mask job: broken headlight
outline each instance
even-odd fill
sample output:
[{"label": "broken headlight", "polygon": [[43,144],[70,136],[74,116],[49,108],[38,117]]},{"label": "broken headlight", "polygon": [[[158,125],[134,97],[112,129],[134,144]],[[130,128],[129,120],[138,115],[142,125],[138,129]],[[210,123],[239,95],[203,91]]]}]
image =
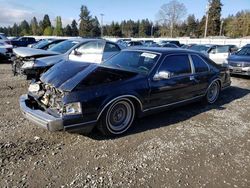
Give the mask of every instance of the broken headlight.
[{"label": "broken headlight", "polygon": [[75,102],[77,103],[71,103],[64,105],[64,115],[73,115],[80,114],[82,113],[81,104],[80,102]]},{"label": "broken headlight", "polygon": [[34,65],[34,61],[28,61],[24,62],[24,63],[21,68],[25,69],[28,68],[32,68]]}]

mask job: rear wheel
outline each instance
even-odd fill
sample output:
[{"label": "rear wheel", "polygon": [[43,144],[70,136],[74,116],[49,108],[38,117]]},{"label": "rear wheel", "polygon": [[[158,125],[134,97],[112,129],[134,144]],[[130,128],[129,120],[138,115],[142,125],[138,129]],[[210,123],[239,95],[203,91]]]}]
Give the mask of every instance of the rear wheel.
[{"label": "rear wheel", "polygon": [[133,103],[129,99],[123,98],[125,99],[120,99],[114,102],[105,110],[103,115],[102,115],[100,123],[98,127],[99,130],[105,135],[118,135],[123,133],[128,130],[129,126],[130,127],[134,120],[135,114],[135,108]]},{"label": "rear wheel", "polygon": [[205,98],[207,103],[212,104],[216,102],[219,96],[220,92],[220,85],[218,81],[214,81],[209,87]]}]

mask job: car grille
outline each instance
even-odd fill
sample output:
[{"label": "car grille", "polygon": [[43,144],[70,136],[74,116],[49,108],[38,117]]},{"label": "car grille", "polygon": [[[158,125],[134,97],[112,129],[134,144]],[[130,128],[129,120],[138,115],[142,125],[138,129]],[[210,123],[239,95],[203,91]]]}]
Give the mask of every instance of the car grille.
[{"label": "car grille", "polygon": [[250,67],[250,62],[229,62],[229,65],[233,67]]}]

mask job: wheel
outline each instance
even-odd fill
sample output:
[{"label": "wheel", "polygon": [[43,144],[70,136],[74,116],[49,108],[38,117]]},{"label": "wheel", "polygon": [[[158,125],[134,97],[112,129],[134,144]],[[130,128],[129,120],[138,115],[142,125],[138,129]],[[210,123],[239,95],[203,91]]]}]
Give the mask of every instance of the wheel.
[{"label": "wheel", "polygon": [[207,103],[211,104],[215,103],[219,96],[220,92],[220,85],[218,81],[214,81],[209,87],[205,98]]},{"label": "wheel", "polygon": [[128,130],[129,126],[130,127],[134,120],[135,114],[135,108],[133,102],[128,99],[124,98],[118,100],[114,102],[105,110],[103,115],[101,116],[101,120],[98,126],[98,128],[101,132],[102,134],[107,135],[118,135],[123,133]]}]

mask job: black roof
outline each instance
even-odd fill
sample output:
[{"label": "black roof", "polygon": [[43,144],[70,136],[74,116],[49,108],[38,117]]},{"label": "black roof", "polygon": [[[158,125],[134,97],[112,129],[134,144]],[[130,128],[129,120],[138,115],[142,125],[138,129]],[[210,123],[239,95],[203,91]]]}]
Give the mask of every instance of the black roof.
[{"label": "black roof", "polygon": [[144,47],[138,46],[140,47],[133,47],[124,49],[123,51],[144,51],[159,53],[163,54],[178,53],[188,53],[186,52],[197,53],[195,54],[199,53],[200,55],[200,53],[195,51],[186,49],[178,48],[169,48],[163,47],[165,48],[161,47]]}]

